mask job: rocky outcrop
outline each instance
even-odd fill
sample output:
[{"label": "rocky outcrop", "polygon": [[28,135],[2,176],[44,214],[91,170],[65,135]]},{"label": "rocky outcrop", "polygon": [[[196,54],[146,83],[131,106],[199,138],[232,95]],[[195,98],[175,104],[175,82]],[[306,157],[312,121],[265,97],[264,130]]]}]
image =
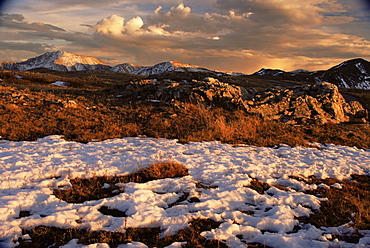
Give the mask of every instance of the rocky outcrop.
[{"label": "rocky outcrop", "polygon": [[329,83],[324,83],[317,85],[311,85],[297,86],[293,88],[284,89],[277,87],[269,89],[261,93],[255,95],[253,99],[247,102],[245,106],[248,112],[258,114],[265,119],[274,119],[282,121],[286,123],[294,124],[299,123],[322,123],[359,122],[365,122],[369,114],[358,101],[346,102],[342,95],[338,92],[338,87]]},{"label": "rocky outcrop", "polygon": [[368,117],[368,113],[358,101],[346,102],[342,95],[338,92],[338,87],[329,83],[323,83],[319,85],[309,85],[297,86],[290,88],[273,87],[262,92],[258,92],[252,88],[248,90],[242,87],[219,82],[217,79],[207,78],[203,81],[181,82],[166,81],[162,82],[156,82],[149,80],[144,80],[136,82],[132,82],[126,86],[124,95],[131,95],[137,98],[152,101],[158,101],[170,103],[183,102],[200,103],[209,106],[221,107],[227,109],[241,109],[250,114],[257,115],[267,120],[278,120],[290,124],[316,123],[321,124],[328,123],[355,122],[364,123]]},{"label": "rocky outcrop", "polygon": [[149,80],[143,80],[136,82],[132,82],[126,86],[125,91],[121,94],[126,95],[130,94],[141,99],[145,99],[151,101],[159,101],[171,103],[180,102],[200,103],[209,106],[221,107],[227,109],[231,109],[244,108],[244,101],[253,96],[253,95],[244,88],[220,82],[216,79],[208,78],[203,81],[179,82],[168,81],[156,82]]}]

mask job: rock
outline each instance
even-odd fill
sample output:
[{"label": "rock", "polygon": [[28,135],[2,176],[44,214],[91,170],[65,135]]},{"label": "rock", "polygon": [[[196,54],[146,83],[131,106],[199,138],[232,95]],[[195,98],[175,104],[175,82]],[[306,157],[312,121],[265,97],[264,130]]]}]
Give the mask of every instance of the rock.
[{"label": "rock", "polygon": [[249,114],[259,116],[266,120],[278,120],[290,124],[313,124],[336,123],[353,121],[357,123],[362,122],[368,117],[368,113],[359,102],[346,102],[342,95],[338,92],[338,87],[329,83],[324,83],[317,85],[306,85],[296,86],[286,89],[279,87],[272,87],[262,92],[258,92],[254,89],[246,89],[240,86],[230,85],[213,78],[206,78],[202,81],[193,80],[190,82],[158,81],[144,80],[131,83],[125,87],[124,91],[132,92],[131,96],[144,100],[151,101],[156,100],[178,106],[177,102],[201,104],[229,109],[241,109]]},{"label": "rock", "polygon": [[363,118],[367,119],[369,115],[368,112],[368,110],[362,109],[363,110],[359,110],[355,113],[354,117],[357,118]]},{"label": "rock", "polygon": [[179,102],[200,103],[209,106],[221,107],[227,109],[245,109],[245,105],[244,101],[254,96],[245,89],[239,86],[230,85],[213,78],[207,78],[203,81],[181,82],[166,81],[158,82],[147,80],[136,82],[132,82],[128,85],[127,85],[125,90],[133,92],[135,96],[140,95],[144,100],[154,99],[169,103]]},{"label": "rock", "polygon": [[64,108],[78,108],[78,104],[73,100],[66,100],[68,101],[63,101],[62,103]]},{"label": "rock", "polygon": [[367,112],[359,102],[346,102],[342,95],[338,92],[338,87],[329,83],[323,83],[319,85],[310,85],[296,86],[292,88],[282,89],[275,87],[269,89],[259,94],[257,94],[252,104],[247,102],[247,111],[251,113],[260,113],[265,119],[272,120],[280,119],[279,120],[290,124],[299,123],[303,124],[308,123],[315,123],[319,124],[330,123],[336,123],[352,121],[359,122],[368,117]]},{"label": "rock", "polygon": [[204,82],[211,83],[220,82],[216,79],[211,77],[206,77],[208,78],[203,79]]}]

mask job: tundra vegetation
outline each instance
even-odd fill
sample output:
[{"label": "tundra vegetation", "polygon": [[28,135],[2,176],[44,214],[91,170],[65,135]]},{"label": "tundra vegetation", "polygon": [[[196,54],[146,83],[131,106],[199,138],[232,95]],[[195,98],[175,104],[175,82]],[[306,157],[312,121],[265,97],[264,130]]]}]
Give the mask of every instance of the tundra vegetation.
[{"label": "tundra vegetation", "polygon": [[[357,124],[351,123],[327,124],[315,123],[289,125],[275,120],[267,120],[257,115],[248,115],[241,109],[230,110],[219,107],[210,107],[202,104],[191,102],[176,104],[169,102],[148,101],[140,98],[125,97],[124,87],[132,81],[143,80],[148,77],[103,71],[59,72],[44,70],[36,70],[28,72],[0,71],[0,133],[1,139],[14,141],[33,140],[50,135],[61,135],[67,140],[82,142],[98,141],[115,138],[141,136],[176,139],[182,142],[218,140],[225,143],[272,147],[281,144],[316,147],[314,143],[325,143],[369,149],[370,126],[366,123]],[[32,230],[23,230],[32,237],[32,242],[21,242],[20,247],[39,247],[60,246],[77,237],[82,244],[107,243],[113,247],[132,241],[140,241],[150,247],[164,247],[175,242],[187,242],[183,247],[227,247],[221,241],[203,239],[200,232],[218,227],[220,223],[207,219],[194,219],[190,224],[190,228],[182,230],[174,235],[162,238],[158,228],[146,228],[130,229],[124,234],[102,231],[98,232],[76,229],[64,229],[40,226]],[[307,193],[324,196],[328,198],[319,211],[300,221],[319,226],[337,226],[353,221],[355,228],[370,230],[370,177],[362,175],[352,175],[353,181],[341,181],[343,189],[321,188]],[[124,177],[109,175],[87,179],[76,178],[71,180],[72,188],[67,190],[54,190],[55,196],[65,201],[76,203],[94,199],[100,199],[112,196],[102,186],[107,184],[116,189],[116,195],[124,190],[115,185],[124,182],[136,182],[140,183],[161,178],[181,177],[187,175],[187,169],[180,164],[169,162],[162,162]],[[251,77],[221,76],[219,81],[248,88],[255,88],[258,92],[274,85],[270,82]],[[201,80],[209,75],[193,73],[169,73],[156,76],[156,80],[170,79],[174,81],[191,80]],[[370,108],[370,90],[360,90],[340,89],[340,91],[357,97],[364,103],[365,107]],[[261,194],[273,186],[256,180],[249,186]],[[305,180],[318,185],[324,183],[330,185],[340,181],[336,179],[327,179],[331,182],[311,177],[296,179]],[[99,210],[109,215],[125,216],[117,210],[104,208]],[[66,82],[69,87],[59,87],[51,84],[57,81]],[[359,235],[349,237],[336,237],[343,240],[359,240]],[[262,244],[248,244],[248,247],[267,247]],[[28,212],[21,212],[19,218],[27,216]],[[197,187],[208,187],[199,183]]]}]

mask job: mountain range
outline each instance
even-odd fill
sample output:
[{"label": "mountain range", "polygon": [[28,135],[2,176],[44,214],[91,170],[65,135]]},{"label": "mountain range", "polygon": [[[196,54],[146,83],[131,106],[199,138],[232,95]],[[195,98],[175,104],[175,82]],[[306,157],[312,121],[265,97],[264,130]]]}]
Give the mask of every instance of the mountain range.
[{"label": "mountain range", "polygon": [[34,58],[31,58],[23,62],[16,63],[6,62],[0,63],[0,68],[4,69],[13,70],[18,70],[23,71],[30,70],[38,68],[44,68],[52,70],[61,71],[74,71],[91,70],[112,69],[107,64],[94,57],[90,56],[83,56],[72,53],[59,50],[54,52],[48,52]]},{"label": "mountain range", "polygon": [[299,81],[303,82],[316,83],[329,82],[341,87],[345,88],[360,89],[370,90],[370,62],[360,58],[346,61],[327,70],[315,71],[312,72],[304,70],[299,70],[288,72],[280,70],[274,69],[262,69],[252,75],[255,76],[279,81],[280,80]]},{"label": "mountain range", "polygon": [[173,71],[178,72],[215,72],[199,66],[181,63],[174,61],[164,62],[151,66],[146,67],[130,63],[125,63],[117,65],[113,67],[110,66],[96,58],[91,56],[84,56],[60,50],[53,52],[48,52],[34,58],[31,58],[23,62],[14,63],[10,62],[0,62],[0,69],[24,71],[41,68],[59,71],[72,71],[95,70],[110,70],[116,72],[143,75],[149,76]]},{"label": "mountain range", "polygon": [[370,62],[360,58],[346,61],[327,70],[317,71],[298,70],[287,72],[276,69],[262,69],[251,75],[247,75],[240,73],[234,73],[230,74],[211,70],[200,66],[171,61],[159,63],[153,66],[142,66],[130,63],[124,63],[112,67],[92,56],[84,56],[64,51],[60,51],[48,52],[35,58],[31,58],[23,62],[14,63],[10,62],[0,62],[0,69],[25,71],[40,68],[44,68],[59,71],[72,71],[95,70],[110,70],[115,72],[142,75],[148,76],[160,74],[168,72],[200,72],[211,73],[217,76],[224,75],[231,75],[256,77],[271,80],[285,80],[315,83],[329,82],[335,84],[340,87],[349,88],[370,90]]}]

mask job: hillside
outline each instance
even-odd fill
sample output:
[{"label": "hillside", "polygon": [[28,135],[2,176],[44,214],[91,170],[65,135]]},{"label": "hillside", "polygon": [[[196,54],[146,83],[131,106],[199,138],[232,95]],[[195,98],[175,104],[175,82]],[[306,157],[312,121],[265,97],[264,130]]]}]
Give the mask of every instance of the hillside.
[{"label": "hillside", "polygon": [[[218,140],[223,142],[240,143],[262,146],[272,146],[283,143],[295,146],[299,144],[303,145],[307,142],[332,143],[343,145],[355,145],[359,147],[368,147],[368,124],[322,125],[308,125],[298,126],[288,125],[259,117],[255,115],[245,115],[241,109],[229,109],[216,104],[214,108],[209,108],[205,105],[200,105],[195,102],[161,101],[151,96],[148,90],[146,95],[135,90],[128,91],[128,86],[132,87],[132,82],[146,82],[142,76],[128,74],[112,73],[89,74],[83,72],[59,72],[55,74],[28,72],[1,72],[2,81],[1,120],[0,136],[4,139],[17,140],[32,140],[49,135],[56,134],[64,135],[68,139],[86,142],[97,139],[102,140],[110,138],[143,135],[154,137],[175,138],[185,141]],[[231,82],[239,82],[235,85],[253,86],[255,84],[238,77],[233,78],[225,77]],[[69,87],[59,87],[51,84],[57,81],[68,83]],[[262,87],[262,80],[254,83]],[[267,86],[271,86],[270,82],[265,82]],[[221,83],[222,88],[228,84]],[[224,99],[228,101],[227,94]],[[327,133],[333,134],[328,137]]]},{"label": "hillside", "polygon": [[212,73],[216,74],[216,72],[214,72],[205,68],[199,66],[187,64],[185,64],[175,61],[171,61],[167,62],[163,62],[156,65],[142,68],[139,70],[132,73],[142,75],[148,76],[166,73],[171,72],[197,72]]},{"label": "hillside", "polygon": [[340,87],[358,89],[370,90],[370,62],[363,59],[354,59],[352,60],[346,61],[338,65],[333,67],[326,71],[313,73],[309,76],[314,78],[316,82],[324,82],[322,81],[333,82]]},{"label": "hillside", "polygon": [[303,69],[287,72],[277,69],[270,69],[264,68],[251,75],[246,75],[242,73],[227,73],[208,69],[200,66],[173,61],[162,62],[151,66],[142,66],[131,63],[124,63],[113,66],[109,66],[95,57],[79,55],[64,51],[55,51],[46,53],[37,57],[28,59],[27,61],[15,63],[11,62],[0,62],[0,69],[10,70],[25,71],[37,69],[48,69],[58,71],[110,70],[110,71],[128,74],[132,74],[146,76],[159,76],[163,74],[179,73],[192,74],[196,73],[207,74],[213,77],[233,77],[235,76],[253,78],[258,78],[263,80],[288,81],[312,83],[318,83],[328,82],[344,88],[355,89],[370,90],[370,62],[360,58],[346,61],[327,70],[311,72]]},{"label": "hillside", "polygon": [[27,60],[23,62],[13,63],[2,63],[1,68],[8,70],[15,70],[24,71],[41,68],[49,69],[59,71],[73,71],[92,70],[111,69],[108,65],[94,57],[90,56],[83,56],[60,50],[61,51],[49,52],[44,54]]},{"label": "hillside", "polygon": [[319,83],[328,82],[344,88],[353,89],[370,90],[370,62],[360,58],[346,61],[327,70],[317,71],[310,72],[305,70],[298,70],[290,72],[286,72],[281,70],[273,69],[262,69],[251,76],[259,76],[257,77],[273,80],[284,80],[301,82],[314,83]]},{"label": "hillside", "polygon": [[[254,78],[197,71],[193,72],[174,71],[148,76],[114,72],[110,70],[59,71],[38,68],[31,71],[0,71],[0,247],[9,248],[58,247],[105,247],[122,248],[135,247],[146,248],[213,247],[229,248],[343,247],[354,248],[370,246],[369,175],[370,126],[367,122],[354,123],[349,120],[358,117],[364,121],[366,112],[359,103],[346,103],[335,85],[275,85],[271,79]],[[341,120],[341,123],[314,121],[317,115],[330,119]],[[284,116],[290,116],[296,123],[286,124]],[[357,90],[346,89],[348,92],[356,94]],[[365,97],[368,91],[360,90]]]}]

